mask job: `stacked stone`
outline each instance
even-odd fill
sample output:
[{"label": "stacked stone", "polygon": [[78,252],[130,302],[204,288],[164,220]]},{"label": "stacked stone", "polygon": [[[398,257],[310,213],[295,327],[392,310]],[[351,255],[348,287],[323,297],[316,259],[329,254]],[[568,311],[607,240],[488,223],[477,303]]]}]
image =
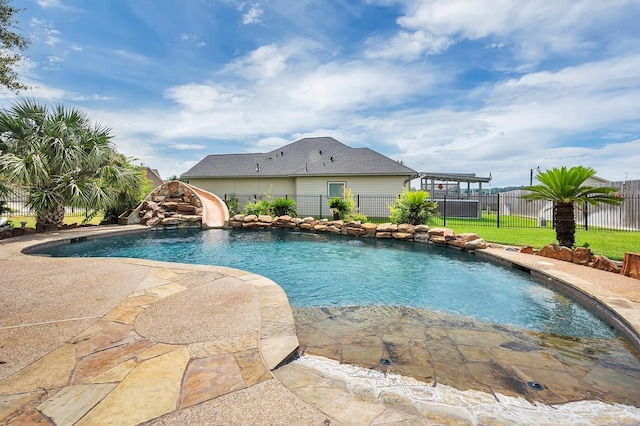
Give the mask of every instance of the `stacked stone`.
[{"label": "stacked stone", "polygon": [[532,254],[558,260],[570,262],[591,267],[609,272],[617,273],[621,272],[620,266],[615,262],[602,255],[593,255],[588,247],[579,247],[573,250],[567,247],[561,246],[554,244],[549,244],[536,252],[530,247],[525,247],[519,250],[521,253]]},{"label": "stacked stone", "polygon": [[314,226],[315,226],[317,222],[315,218],[311,217],[306,217],[301,220],[301,221],[299,225],[300,229],[309,230],[309,231],[314,230]]},{"label": "stacked stone", "polygon": [[286,229],[295,229],[299,227],[303,220],[298,218],[293,218],[288,215],[284,215],[275,218],[274,222],[276,227]]},{"label": "stacked stone", "polygon": [[155,229],[172,229],[201,228],[202,224],[202,205],[198,196],[186,186],[181,185],[179,181],[172,181],[157,188],[145,199],[139,208],[138,214],[140,218],[140,223],[144,224]]},{"label": "stacked stone", "polygon": [[475,234],[463,234],[456,236],[452,230],[445,228],[435,228],[431,229],[426,225],[421,225],[382,223],[384,224],[362,223],[358,221],[351,221],[347,222],[340,220],[316,219],[312,217],[296,218],[286,215],[273,217],[266,215],[259,216],[238,214],[233,217],[230,222],[232,228],[284,229],[297,230],[367,238],[392,239],[450,246],[462,250],[474,250],[488,247],[486,242]]}]

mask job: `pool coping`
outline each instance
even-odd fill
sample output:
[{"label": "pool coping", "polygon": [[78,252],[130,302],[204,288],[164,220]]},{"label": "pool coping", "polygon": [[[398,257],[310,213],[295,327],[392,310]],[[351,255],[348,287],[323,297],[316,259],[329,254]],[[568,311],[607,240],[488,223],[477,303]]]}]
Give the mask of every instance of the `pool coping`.
[{"label": "pool coping", "polygon": [[[529,272],[532,276],[565,292],[587,304],[616,325],[636,348],[640,347],[640,282],[634,279],[569,263],[507,250],[503,247],[494,247],[473,252],[477,256],[490,261]],[[4,259],[37,259],[40,257],[27,254],[39,247],[134,233],[150,232],[148,228],[143,226],[93,227],[32,235],[0,241],[0,261]],[[220,273],[239,279],[259,289],[260,287],[277,288],[284,294],[281,288],[274,282],[258,275],[235,269],[213,266],[195,265],[139,259],[109,258],[121,263],[153,268],[176,269]],[[261,340],[260,350],[262,362],[271,371],[297,351],[297,340],[293,324],[294,335],[286,334],[284,351],[279,344],[269,345]],[[290,406],[304,412],[315,412],[316,420],[322,417],[327,418],[328,414],[313,408],[313,403],[306,404],[291,392],[284,393],[283,407]],[[291,313],[291,309],[287,301],[285,310],[278,313],[274,313],[276,321],[268,321],[273,328],[266,335],[281,332],[283,328],[282,313],[288,317]],[[274,356],[266,355],[264,346],[269,346],[266,353],[274,348],[277,352]],[[270,379],[283,384],[276,376],[271,375]],[[0,384],[6,379],[13,376],[11,374],[0,380]],[[290,316],[289,331],[294,319]],[[263,384],[257,383],[252,388],[257,388]],[[607,283],[603,288],[598,283]],[[39,360],[22,369],[36,364]],[[62,259],[50,259],[55,262]],[[108,258],[91,258],[99,260]],[[52,354],[57,348],[52,348]]]}]

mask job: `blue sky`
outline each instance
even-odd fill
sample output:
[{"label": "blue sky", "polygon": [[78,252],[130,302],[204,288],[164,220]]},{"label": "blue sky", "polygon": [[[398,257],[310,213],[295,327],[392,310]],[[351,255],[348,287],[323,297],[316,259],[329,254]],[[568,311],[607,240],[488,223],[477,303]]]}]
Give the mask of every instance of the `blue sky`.
[{"label": "blue sky", "polygon": [[[26,9],[18,15],[20,32],[32,40],[27,59],[20,67],[20,79],[33,87],[19,95],[77,107],[112,129],[117,150],[159,170],[163,177],[183,173],[207,154],[264,152],[306,136],[331,136],[352,147],[368,147],[420,171],[472,173],[493,177],[492,186],[528,184],[530,168],[587,165],[609,180],[640,179],[640,3],[636,0],[299,0],[237,0],[12,0],[12,6]],[[0,105],[9,105],[16,96],[8,93],[0,94]]]}]

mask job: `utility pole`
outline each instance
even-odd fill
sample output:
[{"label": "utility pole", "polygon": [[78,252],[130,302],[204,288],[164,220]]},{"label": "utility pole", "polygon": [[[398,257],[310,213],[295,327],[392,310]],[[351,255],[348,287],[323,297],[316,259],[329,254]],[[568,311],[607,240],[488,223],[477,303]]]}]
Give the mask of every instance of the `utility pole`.
[{"label": "utility pole", "polygon": [[539,166],[534,169],[530,169],[530,186],[534,185],[533,184],[533,174],[534,170],[538,171],[539,173],[540,169]]}]

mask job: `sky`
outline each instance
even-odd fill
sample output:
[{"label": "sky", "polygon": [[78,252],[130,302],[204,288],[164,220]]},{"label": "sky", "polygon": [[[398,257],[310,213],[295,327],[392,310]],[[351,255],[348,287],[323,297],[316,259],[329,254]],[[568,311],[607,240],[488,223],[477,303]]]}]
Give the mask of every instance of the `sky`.
[{"label": "sky", "polygon": [[[208,154],[266,152],[304,137],[330,136],[352,147],[367,147],[422,172],[491,174],[493,187],[529,184],[531,169],[581,165],[595,168],[598,176],[614,181],[640,179],[640,1],[636,0],[234,0],[11,0],[12,6],[24,9],[17,15],[19,32],[32,41],[19,70],[20,81],[32,87],[17,96],[78,108],[111,130],[116,148],[139,163],[158,169],[163,178],[182,174]],[[11,93],[0,93],[0,108],[11,104],[17,97]]]}]

